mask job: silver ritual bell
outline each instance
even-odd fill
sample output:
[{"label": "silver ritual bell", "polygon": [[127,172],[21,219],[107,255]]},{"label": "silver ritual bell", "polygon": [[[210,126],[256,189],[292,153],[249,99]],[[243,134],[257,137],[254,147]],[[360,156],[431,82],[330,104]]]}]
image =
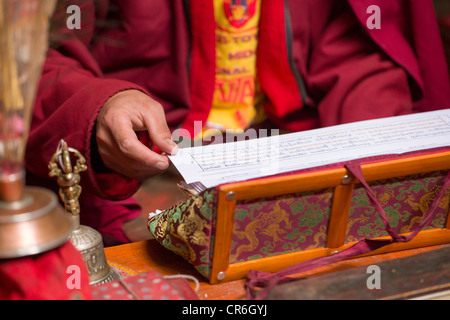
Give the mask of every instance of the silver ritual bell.
[{"label": "silver ritual bell", "polygon": [[[70,214],[73,225],[73,231],[69,236],[69,240],[82,254],[83,258],[86,263],[89,275],[90,285],[97,285],[118,279],[118,275],[114,272],[107,262],[104,251],[103,240],[101,234],[91,227],[80,225],[80,207],[78,199],[81,194],[80,177],[79,173],[87,169],[85,158],[75,149],[69,148],[64,140],[61,140],[56,153],[53,156],[49,164],[50,176],[57,177],[57,181],[60,188],[59,195],[64,204],[66,211]],[[75,166],[72,167],[71,160],[71,152],[77,157]]]}]

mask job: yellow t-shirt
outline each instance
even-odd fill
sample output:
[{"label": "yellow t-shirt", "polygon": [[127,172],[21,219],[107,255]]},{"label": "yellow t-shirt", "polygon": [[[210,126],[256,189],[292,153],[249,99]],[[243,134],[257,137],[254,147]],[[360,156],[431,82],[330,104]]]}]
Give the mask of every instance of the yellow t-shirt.
[{"label": "yellow t-shirt", "polygon": [[216,65],[215,88],[212,105],[204,130],[211,128],[219,129],[223,131],[227,129],[246,129],[253,123],[261,121],[263,117],[262,106],[263,95],[257,79],[256,60],[256,53],[258,42],[258,28],[259,24],[261,0],[214,0],[214,12],[216,23]]}]

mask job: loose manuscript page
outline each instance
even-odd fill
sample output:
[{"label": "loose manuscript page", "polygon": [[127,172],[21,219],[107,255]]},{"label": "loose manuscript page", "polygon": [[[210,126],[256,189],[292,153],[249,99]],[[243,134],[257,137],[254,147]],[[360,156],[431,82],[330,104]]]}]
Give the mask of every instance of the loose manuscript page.
[{"label": "loose manuscript page", "polygon": [[450,146],[450,109],[357,122],[307,131],[239,141],[180,149],[177,154],[169,157],[187,183],[200,182],[207,188],[226,183],[240,181],[283,173],[296,170],[379,155],[398,154],[441,147]]}]

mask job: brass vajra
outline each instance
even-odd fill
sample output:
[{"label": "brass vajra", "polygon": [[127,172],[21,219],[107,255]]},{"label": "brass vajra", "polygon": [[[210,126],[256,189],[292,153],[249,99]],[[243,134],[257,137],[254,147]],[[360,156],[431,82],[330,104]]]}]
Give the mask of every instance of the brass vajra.
[{"label": "brass vajra", "polygon": [[[67,143],[63,140],[61,140],[56,153],[53,155],[48,167],[50,171],[49,173],[50,177],[57,177],[57,181],[60,188],[59,191],[59,195],[64,204],[66,211],[73,215],[79,215],[80,211],[79,198],[80,197],[82,188],[79,184],[80,180],[80,172],[87,170],[86,160],[85,159],[78,150],[68,147]],[[72,152],[77,158],[75,166],[72,166],[71,157]]]}]

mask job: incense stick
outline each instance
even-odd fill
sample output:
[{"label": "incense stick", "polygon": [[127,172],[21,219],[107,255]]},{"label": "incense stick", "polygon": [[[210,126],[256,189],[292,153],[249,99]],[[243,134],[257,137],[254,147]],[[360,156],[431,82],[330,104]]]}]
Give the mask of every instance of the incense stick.
[{"label": "incense stick", "polygon": [[1,118],[1,131],[0,162],[4,163],[23,164],[25,149],[36,91],[48,45],[48,19],[55,8],[56,0],[10,0],[6,1],[0,0],[0,84]]},{"label": "incense stick", "polygon": [[13,163],[18,161],[17,157],[17,153],[13,150],[18,147],[17,143],[10,141],[12,133],[10,120],[15,112],[23,111],[24,106],[24,102],[18,78],[18,70],[16,61],[14,58],[14,49],[11,34],[10,24],[8,22],[8,5],[1,1],[0,2],[0,42],[2,50],[0,50],[0,65],[1,81],[2,111],[2,135],[4,156],[4,161]]}]

